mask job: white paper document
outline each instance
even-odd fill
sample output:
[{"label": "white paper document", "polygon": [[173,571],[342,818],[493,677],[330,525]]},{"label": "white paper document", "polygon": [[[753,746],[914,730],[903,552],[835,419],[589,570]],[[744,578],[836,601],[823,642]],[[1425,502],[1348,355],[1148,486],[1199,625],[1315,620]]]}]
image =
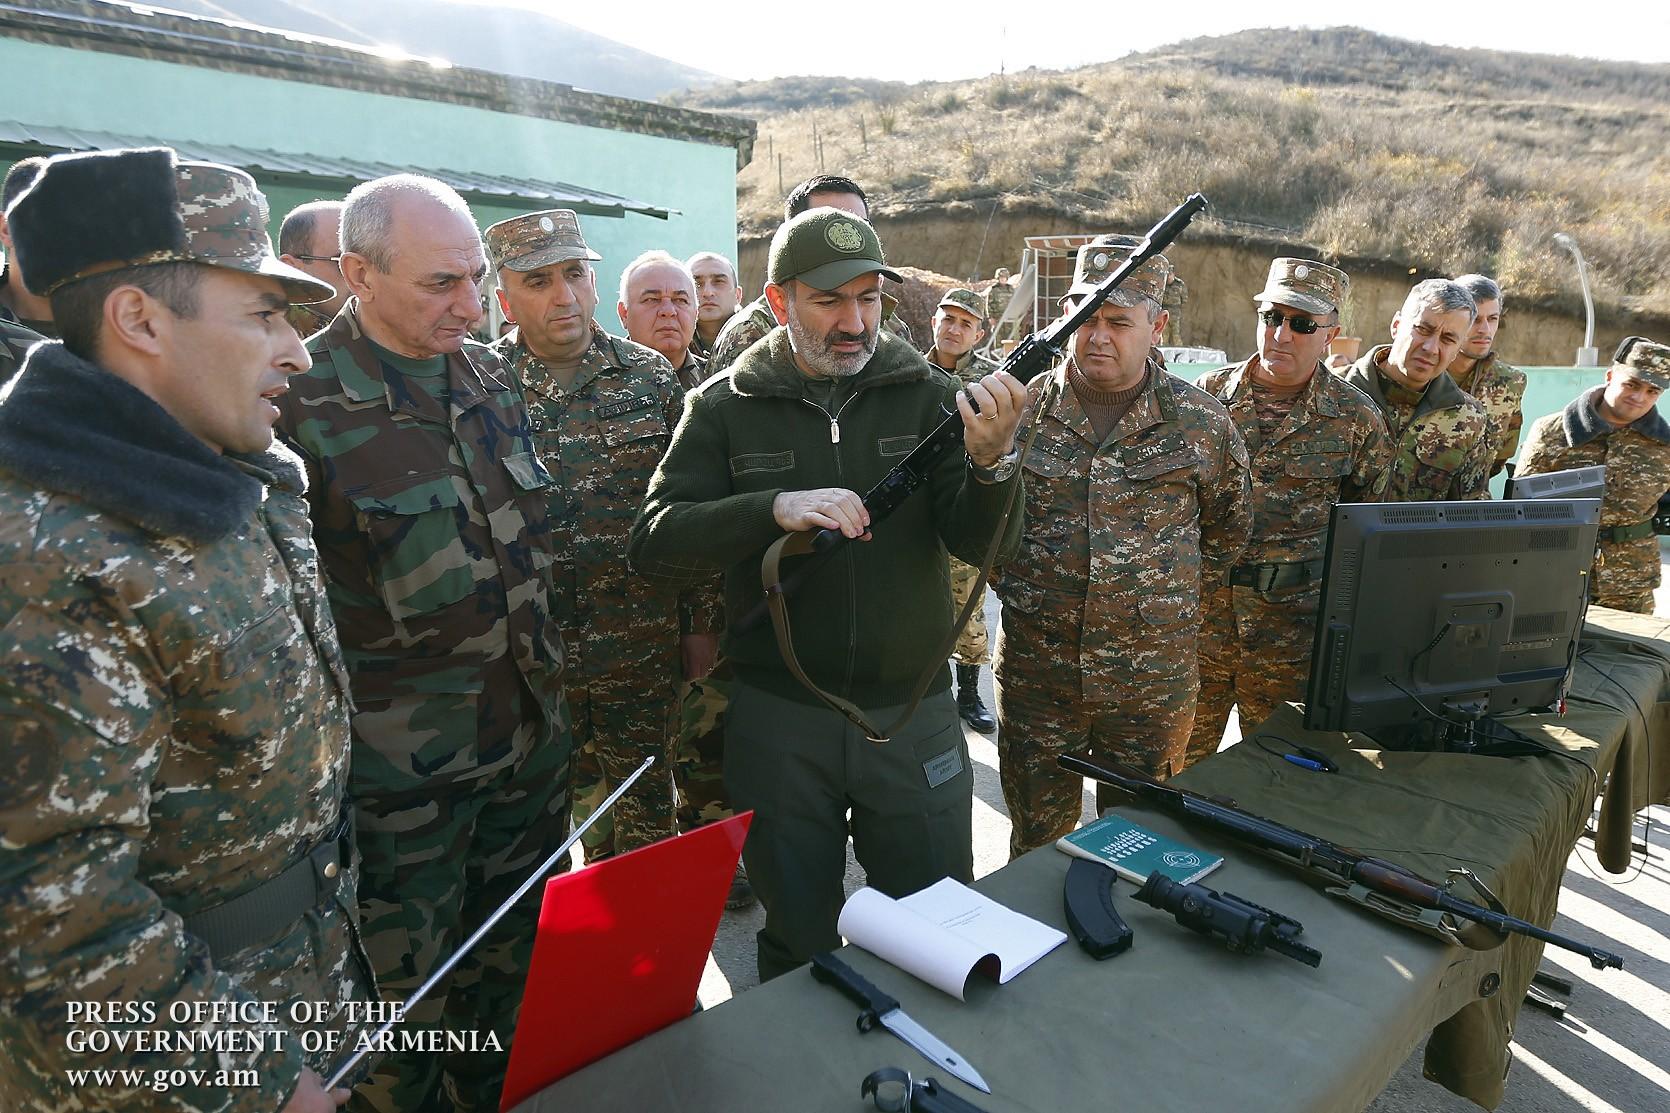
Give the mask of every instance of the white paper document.
[{"label": "white paper document", "polygon": [[846,901],[838,921],[838,929],[845,938],[960,1000],[964,999],[967,980],[975,968],[1004,984],[1066,940],[1065,933],[1001,905],[953,879],[948,878],[898,901],[870,888],[859,889]]}]

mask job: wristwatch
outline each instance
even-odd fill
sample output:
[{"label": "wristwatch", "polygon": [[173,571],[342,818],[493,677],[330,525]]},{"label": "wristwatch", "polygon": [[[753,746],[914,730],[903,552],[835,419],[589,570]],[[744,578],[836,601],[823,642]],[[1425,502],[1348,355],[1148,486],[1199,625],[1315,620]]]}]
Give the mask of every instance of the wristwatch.
[{"label": "wristwatch", "polygon": [[971,456],[965,455],[968,466],[977,481],[987,484],[999,484],[1008,480],[1015,472],[1020,456],[1019,449],[1011,449],[1009,452],[999,457],[995,464],[989,467],[984,467],[976,463]]}]

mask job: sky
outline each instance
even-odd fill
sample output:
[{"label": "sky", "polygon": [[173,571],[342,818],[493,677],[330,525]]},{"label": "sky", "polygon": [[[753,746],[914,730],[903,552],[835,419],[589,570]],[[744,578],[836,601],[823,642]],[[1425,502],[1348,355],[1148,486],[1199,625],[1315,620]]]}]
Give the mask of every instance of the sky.
[{"label": "sky", "polygon": [[685,0],[681,3],[600,3],[587,6],[541,0],[473,0],[530,7],[671,60],[741,80],[797,74],[822,74],[910,81],[947,80],[1036,67],[1059,69],[1100,62],[1185,39],[1258,27],[1351,25],[1434,44],[1651,62],[1670,62],[1670,3],[1611,0],[1554,4],[1541,0],[1497,0],[1451,7],[1436,0],[1363,0],[1334,8],[1323,18],[1300,21],[1293,8],[1211,0],[1136,4],[1067,0],[1043,3],[960,0],[945,4],[865,2],[851,7],[879,13],[879,21],[867,28],[854,27],[838,5],[807,0]]}]

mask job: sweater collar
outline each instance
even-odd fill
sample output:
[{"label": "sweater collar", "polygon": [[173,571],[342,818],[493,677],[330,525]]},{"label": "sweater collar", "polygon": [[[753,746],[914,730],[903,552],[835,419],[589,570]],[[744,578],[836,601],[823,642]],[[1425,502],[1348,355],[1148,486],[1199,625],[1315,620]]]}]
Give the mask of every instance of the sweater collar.
[{"label": "sweater collar", "polygon": [[68,351],[61,342],[51,341],[35,347],[9,393],[0,402],[0,467],[38,488],[68,494],[157,535],[206,545],[231,533],[258,508],[266,484],[297,492],[306,489],[299,458],[276,442],[268,451],[248,456],[219,455],[135,386]]}]

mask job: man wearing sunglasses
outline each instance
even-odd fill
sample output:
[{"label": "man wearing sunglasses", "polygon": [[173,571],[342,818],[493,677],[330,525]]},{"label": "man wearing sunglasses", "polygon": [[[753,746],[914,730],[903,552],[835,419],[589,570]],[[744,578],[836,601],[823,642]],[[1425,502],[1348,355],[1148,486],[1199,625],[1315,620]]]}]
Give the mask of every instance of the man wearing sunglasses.
[{"label": "man wearing sunglasses", "polygon": [[298,206],[285,216],[280,228],[278,248],[281,261],[333,287],[336,294],[325,301],[309,305],[293,304],[287,316],[289,323],[304,340],[321,331],[330,324],[350,294],[340,268],[339,228],[343,201],[319,200]]},{"label": "man wearing sunglasses", "polygon": [[1238,707],[1244,731],[1267,718],[1282,702],[1304,698],[1331,508],[1337,502],[1376,501],[1384,489],[1393,449],[1378,408],[1365,394],[1326,370],[1328,343],[1340,332],[1339,309],[1350,287],[1346,273],[1314,260],[1280,257],[1272,262],[1265,288],[1257,296],[1257,352],[1244,361],[1206,374],[1196,383],[1222,401],[1246,444],[1251,464],[1253,532],[1248,548],[1224,580],[1204,591],[1199,660],[1201,686],[1186,759],[1190,764],[1217,751],[1232,706]]},{"label": "man wearing sunglasses", "polygon": [[1383,500],[1393,502],[1487,499],[1492,447],[1499,434],[1485,407],[1456,384],[1446,372],[1468,335],[1477,312],[1475,300],[1466,288],[1448,279],[1428,279],[1414,286],[1391,323],[1392,343],[1375,347],[1344,373],[1345,380],[1369,396],[1380,409],[1396,448]]}]

